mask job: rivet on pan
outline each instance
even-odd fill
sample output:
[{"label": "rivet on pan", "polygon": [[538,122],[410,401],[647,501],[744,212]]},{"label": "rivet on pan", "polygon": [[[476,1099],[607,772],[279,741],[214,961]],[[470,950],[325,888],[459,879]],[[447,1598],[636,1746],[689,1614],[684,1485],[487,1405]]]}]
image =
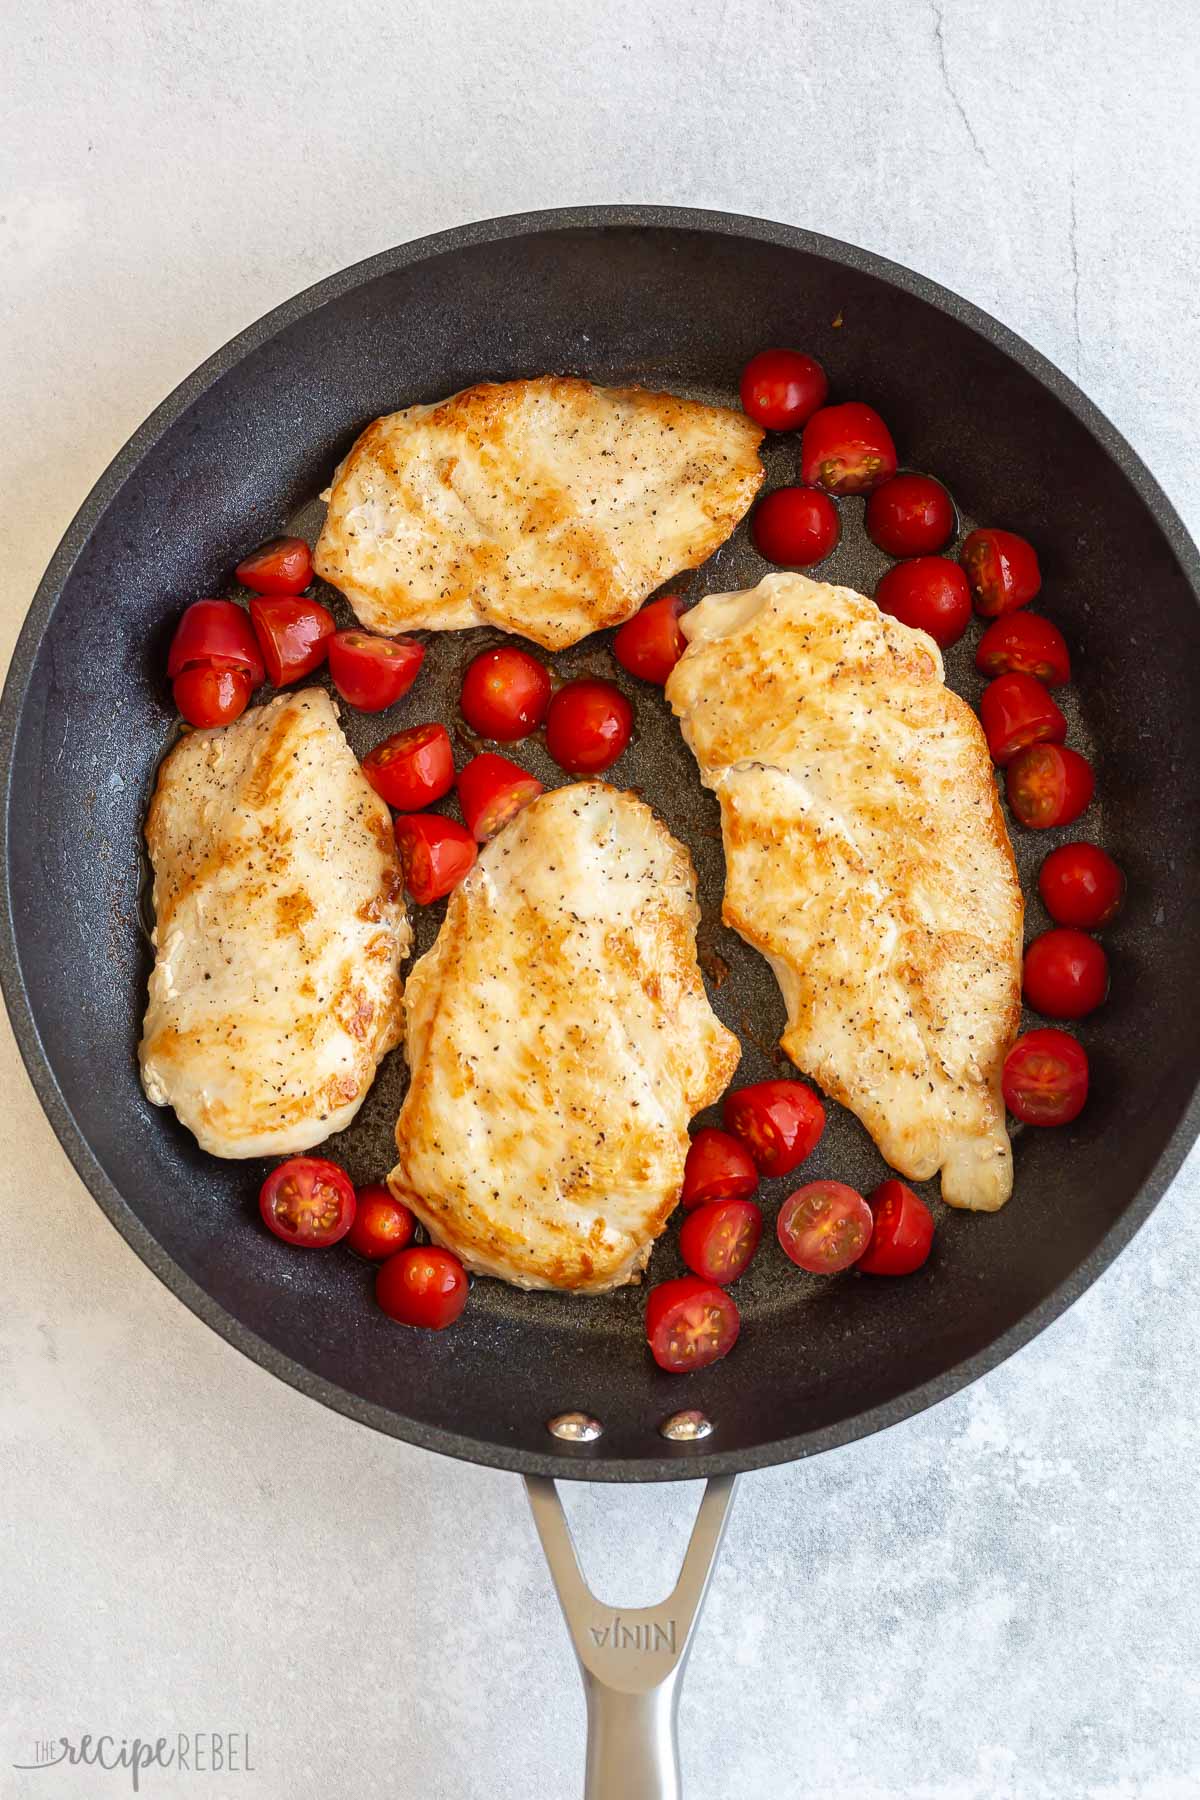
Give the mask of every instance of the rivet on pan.
[{"label": "rivet on pan", "polygon": [[699,1410],[691,1409],[679,1412],[663,1420],[659,1427],[660,1435],[669,1440],[679,1442],[694,1442],[708,1437],[715,1430],[710,1420]]},{"label": "rivet on pan", "polygon": [[563,1413],[552,1418],[547,1423],[547,1430],[558,1439],[570,1442],[590,1443],[600,1439],[604,1428],[597,1420],[581,1411]]}]

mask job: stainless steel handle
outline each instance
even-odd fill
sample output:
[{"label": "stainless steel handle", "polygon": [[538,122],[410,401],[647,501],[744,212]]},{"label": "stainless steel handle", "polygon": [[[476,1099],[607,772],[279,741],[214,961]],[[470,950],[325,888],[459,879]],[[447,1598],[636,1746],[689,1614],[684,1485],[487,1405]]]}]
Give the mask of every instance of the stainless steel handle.
[{"label": "stainless steel handle", "polygon": [[552,1478],[525,1478],[534,1518],[582,1674],[587,1703],[588,1729],[585,1800],[681,1800],[677,1734],[677,1707],[683,1669],[723,1536],[737,1478],[728,1476],[708,1480],[676,1586],[668,1598],[655,1606],[624,1610],[607,1607],[593,1595],[584,1580],[558,1491]]}]

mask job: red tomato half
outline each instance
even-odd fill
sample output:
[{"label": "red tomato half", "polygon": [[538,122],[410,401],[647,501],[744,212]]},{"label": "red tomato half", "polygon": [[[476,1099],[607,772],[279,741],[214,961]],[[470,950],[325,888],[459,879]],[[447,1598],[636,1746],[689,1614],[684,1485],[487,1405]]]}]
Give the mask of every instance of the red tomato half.
[{"label": "red tomato half", "polygon": [[725,1126],[745,1144],[758,1169],[769,1177],[787,1174],[807,1158],[821,1137],[825,1122],[824,1107],[814,1091],[802,1082],[784,1079],[767,1081],[739,1089],[726,1096],[723,1111]]},{"label": "red tomato half", "polygon": [[686,1212],[710,1202],[748,1198],[758,1188],[759,1176],[753,1160],[745,1146],[729,1133],[710,1127],[699,1130],[692,1139],[686,1158],[681,1203]]},{"label": "red tomato half", "polygon": [[516,646],[506,645],[483,652],[472,660],[464,677],[459,706],[469,727],[481,737],[503,742],[515,742],[537,729],[545,719],[551,696],[551,681],[547,670],[536,658]]},{"label": "red tomato half", "polygon": [[883,1182],[867,1197],[873,1220],[873,1228],[869,1246],[857,1263],[858,1269],[867,1274],[897,1276],[912,1273],[924,1264],[930,1254],[934,1233],[933,1217],[923,1201],[903,1181],[893,1178]]},{"label": "red tomato half", "polygon": [[1037,744],[1019,752],[1007,768],[1006,789],[1009,805],[1021,824],[1034,829],[1044,829],[1068,824],[1085,811],[1094,794],[1095,783],[1093,771],[1085,758],[1067,747],[1050,744]]},{"label": "red tomato half", "polygon": [[1004,1062],[1002,1085],[1006,1106],[1013,1115],[1029,1125],[1049,1127],[1071,1122],[1080,1114],[1087,1099],[1089,1076],[1087,1056],[1077,1040],[1067,1033],[1054,1029],[1036,1029],[1017,1039]]},{"label": "red tomato half", "polygon": [[356,1203],[355,1190],[346,1173],[335,1164],[324,1159],[302,1156],[289,1159],[270,1172],[260,1190],[260,1213],[269,1230],[286,1242],[304,1247],[327,1247],[346,1236],[354,1222]]},{"label": "red tomato half", "polygon": [[783,431],[800,428],[819,407],[823,406],[828,393],[828,381],[822,366],[811,356],[788,349],[769,349],[754,356],[743,369],[740,386],[741,405],[748,416],[766,429]]},{"label": "red tomato half", "polygon": [[630,674],[662,686],[686,648],[686,640],[678,621],[686,603],[681,596],[667,595],[649,603],[619,628],[613,640],[613,651],[617,660]]},{"label": "red tomato half", "polygon": [[312,672],[324,661],[335,627],[333,616],[316,601],[304,597],[256,597],[250,601],[250,615],[262,652],[268,677],[274,686],[287,685]]},{"label": "red tomato half", "polygon": [[297,595],[304,590],[312,579],[313,572],[310,548],[302,538],[285,537],[269,541],[237,565],[235,574],[238,581],[258,594],[278,596]]},{"label": "red tomato half", "polygon": [[440,1330],[454,1323],[464,1311],[469,1293],[469,1283],[463,1266],[451,1253],[435,1246],[408,1247],[384,1261],[377,1275],[375,1291],[378,1304],[394,1321],[410,1326]]},{"label": "red tomato half", "polygon": [[816,488],[790,486],[773,490],[757,505],[752,516],[751,529],[755,545],[761,556],[778,565],[802,568],[819,562],[832,553],[840,539],[841,523],[837,507],[827,494]]},{"label": "red tomato half", "polygon": [[483,753],[474,757],[459,771],[456,784],[460,804],[468,830],[479,843],[486,842],[523,808],[544,791],[541,782],[518,765],[494,753]]},{"label": "red tomato half", "polygon": [[1062,846],[1051,852],[1043,864],[1038,879],[1039,890],[1046,909],[1057,923],[1093,931],[1108,923],[1120,908],[1125,888],[1125,878],[1117,864],[1100,848],[1086,841]]},{"label": "red tomato half", "polygon": [[1059,629],[1042,616],[1024,610],[997,617],[986,629],[977,647],[975,662],[978,671],[990,677],[1016,672],[1033,676],[1052,687],[1069,682],[1071,671],[1068,647]]},{"label": "red tomato half", "polygon": [[1023,992],[1026,1004],[1037,1012],[1054,1019],[1075,1020],[1085,1017],[1102,1004],[1108,992],[1109,976],[1107,956],[1099,942],[1082,931],[1060,927],[1045,932],[1031,942],[1024,955]]},{"label": "red tomato half", "polygon": [[395,820],[395,833],[407,890],[418,904],[429,904],[449,893],[469,870],[476,859],[476,844],[470,833],[454,821],[430,813],[417,813],[399,817]]},{"label": "red tomato half", "polygon": [[870,493],[865,510],[865,528],[874,543],[888,554],[897,557],[913,557],[935,554],[945,546],[955,533],[955,510],[950,495],[941,483],[926,474],[899,473]]},{"label": "red tomato half", "polygon": [[680,1232],[680,1251],[686,1266],[698,1276],[723,1286],[735,1281],[745,1272],[759,1245],[763,1227],[762,1212],[752,1200],[735,1199],[702,1205],[689,1212]]},{"label": "red tomato half", "polygon": [[667,1372],[682,1373],[699,1370],[724,1357],[736,1341],[740,1328],[740,1317],[734,1300],[720,1287],[693,1274],[659,1284],[649,1293],[645,1317],[646,1338],[655,1361]]},{"label": "red tomato half", "polygon": [[633,714],[631,705],[622,693],[610,683],[600,680],[584,678],[570,682],[555,694],[550,704],[546,724],[546,745],[550,755],[565,770],[571,773],[596,774],[608,769],[626,748],[632,734]]},{"label": "red tomato half", "polygon": [[182,615],[171,644],[167,666],[168,679],[173,679],[189,666],[215,659],[219,666],[240,665],[250,673],[252,688],[260,685],[264,678],[264,664],[249,616],[245,610],[231,601],[219,599],[203,599],[190,604]]},{"label": "red tomato half", "polygon": [[1027,605],[1040,590],[1041,576],[1036,551],[1027,540],[1015,533],[994,529],[972,531],[964,542],[960,556],[974,592],[976,609],[983,617],[995,617]]},{"label": "red tomato half", "polygon": [[1066,736],[1066,720],[1045,687],[1034,676],[1014,672],[997,677],[984,690],[980,700],[980,715],[992,760],[999,766],[1007,766],[1020,751],[1031,745],[1046,742],[1061,744]]},{"label": "red tomato half", "polygon": [[785,1200],[777,1219],[777,1236],[786,1255],[798,1266],[812,1273],[829,1275],[840,1272],[857,1261],[868,1248],[874,1226],[871,1211],[863,1197],[850,1186],[834,1181],[818,1181],[799,1188]]},{"label": "red tomato half", "polygon": [[970,621],[972,612],[969,585],[960,567],[948,558],[927,555],[899,563],[885,572],[877,585],[874,598],[881,610],[913,628],[923,630],[943,649],[960,639]]},{"label": "red tomato half", "polygon": [[243,713],[253,690],[253,674],[241,664],[218,666],[211,660],[207,663],[190,665],[175,677],[172,687],[175,704],[182,717],[190,724],[201,729],[216,728],[230,723]]},{"label": "red tomato half", "polygon": [[337,691],[348,703],[365,712],[378,712],[390,707],[412,687],[425,656],[425,647],[410,637],[385,638],[359,630],[337,631],[329,641],[328,654],[330,674]]},{"label": "red tomato half", "polygon": [[362,768],[370,784],[391,807],[401,812],[414,812],[434,803],[449,791],[454,781],[454,765],[451,741],[444,725],[432,722],[393,734],[373,747],[362,760]]},{"label": "red tomato half", "polygon": [[357,1188],[355,1216],[346,1240],[350,1250],[363,1257],[378,1261],[405,1249],[413,1238],[416,1221],[411,1210],[393,1197],[388,1188],[381,1183]]},{"label": "red tomato half", "polygon": [[805,424],[801,445],[800,476],[805,486],[821,486],[833,494],[865,493],[894,476],[897,465],[896,448],[886,425],[876,410],[862,403],[851,402],[820,409]]}]

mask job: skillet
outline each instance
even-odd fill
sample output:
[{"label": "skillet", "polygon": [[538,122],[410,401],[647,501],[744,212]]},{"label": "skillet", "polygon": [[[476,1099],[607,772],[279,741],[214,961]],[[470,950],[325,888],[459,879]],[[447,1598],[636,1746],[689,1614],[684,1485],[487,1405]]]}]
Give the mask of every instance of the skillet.
[{"label": "skillet", "polygon": [[[144,1261],[199,1315],[261,1365],[325,1403],[410,1443],[525,1474],[594,1702],[591,1792],[672,1793],[670,1704],[735,1474],[846,1443],[932,1404],[998,1363],[1062,1312],[1128,1242],[1170,1180],[1198,1129],[1200,935],[1195,904],[1200,852],[1200,558],[1145,465],[1075,386],[1028,345],[965,300],[867,252],[782,225],[711,212],[597,207],[487,221],[402,246],[320,283],[249,328],[180,386],[120,453],[74,519],[38,591],[17,646],[0,709],[0,977],[24,1061],[54,1129],[95,1198]],[[944,477],[964,518],[1024,531],[1042,554],[1043,608],[1066,632],[1077,672],[1067,702],[1072,742],[1095,757],[1099,799],[1081,823],[1057,832],[1013,832],[1032,934],[1046,925],[1033,880],[1047,850],[1082,834],[1106,845],[1130,877],[1126,909],[1105,935],[1114,968],[1110,1001],[1080,1029],[1092,1064],[1092,1099],[1073,1126],[1017,1136],[1015,1198],[996,1216],[943,1215],[934,1184],[921,1189],[942,1221],[933,1260],[908,1282],[818,1281],[763,1253],[737,1290],[745,1327],[735,1355],[685,1382],[658,1372],[644,1351],[638,1290],[586,1302],[478,1283],[462,1323],[443,1335],[397,1331],[370,1303],[370,1272],[347,1255],[296,1256],[252,1223],[264,1165],[219,1164],[142,1096],[134,1058],[150,954],[141,928],[140,825],[155,765],[172,738],[164,653],[182,601],[220,589],[241,554],[285,527],[314,530],[328,473],[367,419],[478,381],[564,370],[733,403],[743,361],[769,343],[795,343],[826,362],[837,398],[867,398],[890,422],[904,463]],[[607,778],[643,792],[696,859],[703,910],[702,958],[715,1008],[744,1044],[739,1083],[773,1075],[783,1007],[767,965],[719,923],[722,863],[716,812],[660,696],[617,671],[604,634],[555,659],[560,672],[615,676],[635,703],[636,742]],[[713,1477],[674,1609],[610,1617],[579,1585],[551,1479],[661,1480]],[[385,720],[346,718],[354,748],[427,715],[450,718],[462,668],[492,634],[438,634],[415,690]],[[401,1055],[387,1062],[358,1121],[329,1149],[358,1181],[382,1176],[405,1076]],[[806,1173],[874,1187],[885,1168],[858,1123],[838,1109]],[[681,588],[690,597],[753,583],[764,571],[743,528]],[[820,575],[871,591],[886,561],[863,536],[859,500],[847,503],[845,540]],[[973,629],[946,661],[950,682],[974,701]],[[767,444],[768,486],[794,476],[794,438]],[[520,757],[546,782],[562,778],[535,743]],[[655,1279],[681,1272],[669,1238],[654,1253]],[[595,1422],[561,1438],[546,1423],[567,1412]],[[417,952],[433,941],[439,911],[418,917]],[[768,1218],[789,1185],[765,1184]],[[636,1759],[657,1771],[631,1786]]]}]

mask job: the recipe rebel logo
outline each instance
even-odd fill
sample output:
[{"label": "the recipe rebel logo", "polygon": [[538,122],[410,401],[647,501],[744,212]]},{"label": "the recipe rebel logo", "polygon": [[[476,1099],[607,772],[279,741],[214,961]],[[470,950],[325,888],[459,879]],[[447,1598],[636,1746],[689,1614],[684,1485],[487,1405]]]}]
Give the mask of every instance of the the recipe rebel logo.
[{"label": "the recipe rebel logo", "polygon": [[143,1775],[155,1770],[223,1776],[254,1772],[249,1732],[209,1731],[147,1737],[85,1732],[73,1737],[62,1735],[35,1741],[32,1760],[12,1764],[14,1769],[26,1772],[78,1766],[126,1773],[133,1793],[140,1793]]}]

